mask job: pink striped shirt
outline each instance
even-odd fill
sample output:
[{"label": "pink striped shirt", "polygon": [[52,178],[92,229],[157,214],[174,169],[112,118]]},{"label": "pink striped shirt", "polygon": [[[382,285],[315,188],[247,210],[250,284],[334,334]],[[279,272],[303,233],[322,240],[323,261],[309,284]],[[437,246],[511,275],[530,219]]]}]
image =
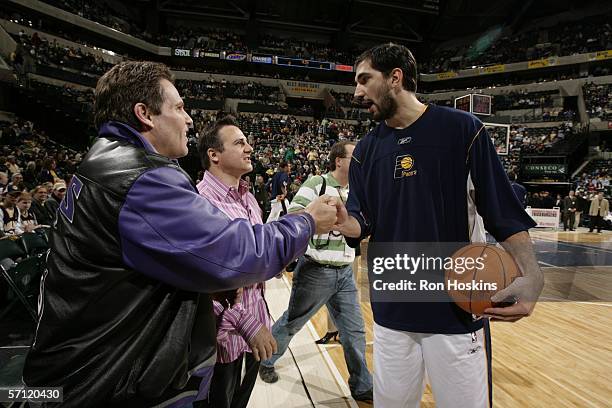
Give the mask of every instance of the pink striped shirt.
[{"label": "pink striped shirt", "polygon": [[[270,330],[271,323],[264,297],[264,282],[244,287],[241,302],[235,304],[230,308],[226,308],[219,302],[213,301],[214,311],[217,317],[217,363],[228,363],[234,361],[245,352],[252,352],[247,343],[264,325]],[[216,207],[227,215],[230,219],[241,218],[249,219],[252,225],[262,223],[261,211],[255,198],[248,190],[248,184],[241,179],[238,190],[225,184],[211,173],[206,171],[201,182],[197,186],[199,193],[206,198]]]}]

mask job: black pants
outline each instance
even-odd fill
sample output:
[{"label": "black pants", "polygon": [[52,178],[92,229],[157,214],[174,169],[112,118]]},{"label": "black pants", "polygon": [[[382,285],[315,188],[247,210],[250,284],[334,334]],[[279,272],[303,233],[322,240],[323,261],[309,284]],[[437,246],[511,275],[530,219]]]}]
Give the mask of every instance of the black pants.
[{"label": "black pants", "polygon": [[599,233],[604,226],[603,218],[600,214],[595,216],[590,216],[590,231],[588,232],[593,232],[594,228],[596,228]]},{"label": "black pants", "polygon": [[[207,400],[202,401],[198,401],[193,404],[194,408],[246,408],[257,378],[259,365],[251,353],[245,353],[232,363],[217,363],[215,366],[209,395]],[[243,361],[245,362],[246,371],[244,378],[241,378]]]},{"label": "black pants", "polygon": [[574,212],[569,211],[565,213],[564,220],[564,230],[568,230],[568,223],[569,225],[569,229],[572,230],[575,228],[575,212]]}]

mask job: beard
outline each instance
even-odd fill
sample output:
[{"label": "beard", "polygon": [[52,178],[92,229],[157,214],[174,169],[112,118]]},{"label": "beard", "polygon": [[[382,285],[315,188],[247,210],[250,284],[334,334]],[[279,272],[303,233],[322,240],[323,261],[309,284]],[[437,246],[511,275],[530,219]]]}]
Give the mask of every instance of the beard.
[{"label": "beard", "polygon": [[373,118],[378,121],[382,120],[386,120],[394,116],[398,110],[398,106],[396,101],[392,98],[391,93],[391,89],[389,86],[385,85],[381,90],[379,97],[379,103],[376,103],[377,111],[373,114]]}]

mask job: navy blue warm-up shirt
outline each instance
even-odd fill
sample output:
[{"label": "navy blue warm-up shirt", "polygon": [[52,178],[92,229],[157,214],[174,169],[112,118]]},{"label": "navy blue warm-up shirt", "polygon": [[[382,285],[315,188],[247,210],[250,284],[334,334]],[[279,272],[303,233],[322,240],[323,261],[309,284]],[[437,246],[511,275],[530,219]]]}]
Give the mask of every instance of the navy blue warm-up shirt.
[{"label": "navy blue warm-up shirt", "polygon": [[[347,204],[348,213],[357,219],[361,227],[361,239],[370,236],[370,242],[469,242],[467,182],[469,175],[474,185],[476,207],[484,222],[485,229],[500,242],[518,232],[527,230],[536,225],[523,209],[512,188],[492,143],[481,121],[471,114],[454,109],[429,105],[421,117],[406,129],[393,129],[382,122],[359,142],[354,151],[350,169],[350,192]],[[465,333],[481,329],[482,322],[473,320],[472,315],[461,310],[453,303],[422,303],[372,302],[375,323],[392,329],[428,333]],[[356,245],[358,241],[348,239],[349,245]]]}]

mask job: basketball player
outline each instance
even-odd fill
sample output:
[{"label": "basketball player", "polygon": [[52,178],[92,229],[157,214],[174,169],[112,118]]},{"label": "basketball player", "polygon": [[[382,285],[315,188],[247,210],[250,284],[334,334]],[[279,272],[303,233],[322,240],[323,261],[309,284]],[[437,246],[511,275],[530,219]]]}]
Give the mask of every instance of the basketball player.
[{"label": "basketball player", "polygon": [[165,65],[151,62],[124,62],[115,66],[100,78],[96,87],[95,116],[100,135],[79,167],[59,208],[58,220],[52,231],[46,272],[42,278],[38,325],[31,349],[26,359],[23,377],[29,387],[63,387],[63,407],[104,407],[185,406],[207,395],[216,358],[216,324],[209,293],[241,287],[268,279],[279,273],[286,264],[303,254],[312,235],[329,231],[336,219],[336,200],[325,197],[306,210],[308,214],[290,215],[273,224],[252,226],[249,220],[239,218],[232,221],[200,195],[187,174],[177,164],[175,160],[188,154],[186,133],[192,122],[174,85],[172,74]]},{"label": "basketball player", "polygon": [[[492,298],[495,303],[515,297],[517,302],[507,308],[492,308],[485,311],[488,316],[502,320],[515,321],[531,313],[543,285],[543,276],[538,266],[527,230],[535,225],[522,208],[511,187],[484,125],[474,115],[453,109],[422,104],[416,99],[417,78],[416,61],[408,49],[402,45],[384,44],[366,51],[356,61],[356,97],[362,99],[379,125],[363,138],[355,148],[350,170],[350,192],[346,212],[340,213],[337,227],[355,245],[364,237],[370,236],[370,242],[469,242],[468,201],[468,177],[474,185],[476,207],[487,229],[515,258],[524,275]],[[424,374],[427,370],[437,407],[484,407],[490,404],[487,365],[482,336],[483,319],[476,320],[453,303],[401,303],[373,302],[372,307],[374,319],[374,406],[378,408],[419,407],[424,385]]]}]

